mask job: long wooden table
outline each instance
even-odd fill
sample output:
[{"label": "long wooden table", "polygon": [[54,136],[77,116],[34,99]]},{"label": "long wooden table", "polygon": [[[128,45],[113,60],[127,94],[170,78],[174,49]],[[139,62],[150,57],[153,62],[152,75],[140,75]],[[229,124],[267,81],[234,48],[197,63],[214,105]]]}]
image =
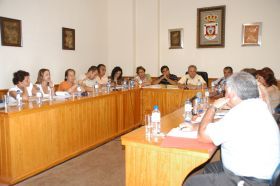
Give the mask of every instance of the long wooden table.
[{"label": "long wooden table", "polygon": [[109,94],[105,93],[101,95],[78,98],[62,101],[45,102],[42,106],[38,107],[35,103],[26,103],[23,108],[19,111],[17,107],[9,107],[7,112],[1,110],[0,115],[0,183],[13,184],[62,162],[83,152],[93,148],[140,125],[141,121],[140,117],[141,109],[140,99],[141,95],[141,89],[132,89],[134,90],[113,92]]},{"label": "long wooden table", "polygon": [[[210,149],[208,148],[201,150],[178,149],[172,148],[162,148],[160,145],[163,139],[162,137],[148,139],[145,135],[145,128],[142,127],[125,135],[121,138],[123,146],[125,145],[126,180],[126,185],[141,186],[139,185],[152,186],[180,186],[187,175],[195,168],[204,163],[211,158],[217,148],[213,145]],[[149,110],[151,105],[155,104],[159,104],[162,112],[165,116],[161,118],[162,131],[165,133],[169,132],[171,129],[176,127],[183,122],[183,108],[178,109],[183,103],[186,97],[192,97],[197,91],[168,90],[160,89],[159,90],[143,89],[143,110]],[[166,115],[168,112],[175,110],[173,113]],[[155,97],[161,98],[157,100]],[[158,95],[154,97],[153,95]]]},{"label": "long wooden table", "polygon": [[116,137],[132,130],[140,126],[145,114],[150,112],[156,103],[164,116],[183,106],[185,98],[194,96],[197,91],[188,91],[176,89],[160,89],[144,88],[140,89],[136,88],[131,90],[112,92],[110,94],[104,93],[97,95],[91,95],[87,97],[77,98],[71,98],[67,100],[46,101],[43,105],[39,106],[34,102],[25,103],[23,108],[19,109],[15,106],[10,106],[7,111],[0,110],[0,183],[13,184],[36,174],[69,159],[108,141]]}]

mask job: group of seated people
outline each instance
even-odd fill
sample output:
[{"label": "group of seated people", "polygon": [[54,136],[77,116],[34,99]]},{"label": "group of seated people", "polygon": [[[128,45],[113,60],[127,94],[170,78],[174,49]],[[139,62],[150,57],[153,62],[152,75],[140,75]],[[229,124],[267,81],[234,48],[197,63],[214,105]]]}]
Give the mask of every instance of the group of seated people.
[{"label": "group of seated people", "polygon": [[[96,66],[91,66],[86,73],[80,75],[76,81],[76,73],[74,69],[67,69],[65,72],[64,81],[59,84],[57,91],[65,91],[71,93],[76,92],[78,87],[83,91],[91,92],[95,83],[99,86],[105,86],[108,82],[113,86],[123,85],[122,84],[124,80],[122,68],[118,66],[113,69],[109,78],[106,75],[106,67],[103,63]],[[168,66],[161,66],[161,73],[163,74],[153,81],[149,74],[147,74],[145,68],[141,66],[136,68],[136,75],[134,78],[136,85],[145,86],[154,84],[175,85],[183,89],[188,89],[207,88],[207,84],[204,78],[197,73],[197,67],[194,65],[190,65],[187,70],[186,74],[179,79],[175,74],[171,74]],[[40,69],[38,73],[37,80],[34,87],[30,80],[30,73],[20,70],[14,73],[13,82],[15,86],[9,89],[9,95],[15,99],[18,89],[22,95],[23,100],[28,100],[28,97],[36,95],[36,91],[40,90],[43,96],[47,96],[51,93],[54,94],[54,84],[51,78],[50,70],[46,69]],[[245,69],[241,70],[251,74],[258,80],[261,96],[269,106],[272,112],[280,102],[280,96],[276,78],[275,79],[274,73],[270,68],[266,67],[260,70],[252,69]],[[224,76],[212,82],[212,86],[219,86],[224,87],[227,79],[229,77],[233,74],[233,69],[228,66],[223,69]]]},{"label": "group of seated people", "polygon": [[[223,69],[224,76],[212,82],[212,86],[221,86],[224,90],[224,98],[216,100],[208,109],[198,127],[198,140],[207,143],[212,143],[217,146],[221,145],[222,157],[222,161],[206,165],[204,170],[204,174],[193,176],[186,180],[183,184],[189,186],[214,185],[257,185],[268,186],[274,170],[279,162],[280,157],[279,142],[279,130],[272,117],[271,113],[280,102],[280,93],[274,73],[270,68],[266,67],[260,70],[249,68],[244,69],[240,72],[233,74],[233,69],[228,66]],[[86,73],[80,75],[76,81],[75,69],[66,69],[65,74],[64,81],[59,84],[58,91],[66,91],[73,94],[79,86],[83,91],[92,91],[95,84],[103,86],[109,83],[114,86],[121,85],[124,80],[121,67],[116,67],[113,69],[110,77],[106,77],[106,65],[100,64],[97,66],[91,66]],[[145,68],[141,66],[137,67],[136,71],[137,75],[134,79],[137,84],[144,86],[155,84],[167,84],[174,85],[184,89],[189,89],[206,88],[207,84],[203,77],[197,74],[197,69],[195,65],[190,65],[186,74],[179,79],[176,75],[170,73],[168,66],[161,66],[162,75],[153,81],[150,75],[146,74]],[[29,73],[21,70],[14,73],[13,82],[15,86],[9,89],[9,95],[16,99],[17,90],[21,92],[23,100],[28,100],[29,97],[36,95],[37,91],[41,91],[45,96],[54,92],[54,86],[49,69],[39,69],[38,76],[34,86],[30,81],[30,77]],[[226,105],[231,109],[226,116],[219,121],[213,123],[216,110]]]}]

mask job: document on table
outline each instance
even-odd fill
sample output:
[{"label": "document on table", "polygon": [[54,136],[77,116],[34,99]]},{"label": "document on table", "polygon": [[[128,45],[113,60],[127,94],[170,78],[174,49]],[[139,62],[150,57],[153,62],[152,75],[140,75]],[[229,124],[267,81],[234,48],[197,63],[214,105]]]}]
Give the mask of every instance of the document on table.
[{"label": "document on table", "polygon": [[69,98],[72,96],[67,92],[62,91],[58,91],[54,94],[56,94],[54,97],[54,99],[62,99],[65,98],[63,99]]},{"label": "document on table", "polygon": [[159,85],[151,85],[143,87],[144,88],[151,88],[160,89],[161,87],[161,85],[157,84]]},{"label": "document on table", "polygon": [[167,136],[178,137],[185,138],[189,138],[196,139],[197,137],[197,133],[199,132],[195,131],[186,131],[182,128],[178,127],[177,128],[173,128],[167,135]]}]

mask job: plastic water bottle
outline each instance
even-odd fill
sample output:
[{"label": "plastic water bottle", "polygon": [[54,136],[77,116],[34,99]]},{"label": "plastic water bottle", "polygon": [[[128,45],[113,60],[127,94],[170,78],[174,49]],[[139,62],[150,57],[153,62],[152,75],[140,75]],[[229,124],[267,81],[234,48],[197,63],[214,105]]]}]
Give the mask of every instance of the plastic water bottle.
[{"label": "plastic water bottle", "polygon": [[222,86],[220,85],[218,85],[218,89],[217,90],[218,94],[221,94],[222,92]]},{"label": "plastic water bottle", "polygon": [[197,88],[198,89],[202,89],[202,81],[201,83],[200,79],[198,79]]},{"label": "plastic water bottle", "polygon": [[17,106],[20,107],[22,106],[22,98],[20,90],[17,90],[16,94]]},{"label": "plastic water bottle", "polygon": [[37,87],[36,99],[36,103],[39,105],[43,104],[42,103],[42,96],[43,98],[41,91],[39,87]]},{"label": "plastic water bottle", "polygon": [[202,100],[203,110],[207,110],[209,105],[209,99],[210,93],[208,89],[209,88],[206,88],[204,94],[204,98]]},{"label": "plastic water bottle", "polygon": [[94,85],[94,91],[97,95],[99,91],[99,86],[97,81]]},{"label": "plastic water bottle", "polygon": [[[10,97],[9,92],[7,92],[6,97],[7,98],[3,100],[6,100],[5,104],[8,106],[9,105]],[[4,98],[5,98],[5,97],[4,96]]]},{"label": "plastic water bottle", "polygon": [[139,83],[139,88],[141,88],[143,83],[144,82],[140,79],[138,83]]},{"label": "plastic water bottle", "polygon": [[130,88],[134,88],[135,84],[134,80],[132,78],[130,81]]},{"label": "plastic water bottle", "polygon": [[53,99],[53,93],[51,88],[49,86],[48,91],[49,89],[48,93],[49,99],[51,102]]},{"label": "plastic water bottle", "polygon": [[190,122],[192,118],[192,104],[190,100],[188,98],[185,103],[185,108],[184,106],[185,113],[185,117],[184,118],[185,122]]},{"label": "plastic water bottle", "polygon": [[123,82],[123,87],[122,85],[123,90],[126,90],[127,88],[127,81],[125,79]]},{"label": "plastic water bottle", "polygon": [[213,82],[211,82],[211,92],[215,92],[215,83]]},{"label": "plastic water bottle", "polygon": [[198,113],[199,99],[200,98],[196,98],[195,100],[194,98],[193,105],[192,114],[195,115],[199,114]]},{"label": "plastic water bottle", "polygon": [[77,96],[80,97],[81,97],[82,91],[80,84],[78,84],[77,87],[77,92],[78,92]]},{"label": "plastic water bottle", "polygon": [[107,91],[107,93],[110,93],[111,85],[111,81],[108,81],[106,85]]},{"label": "plastic water bottle", "polygon": [[153,129],[153,133],[152,131],[153,135],[157,136],[156,135],[160,134],[161,130],[160,121],[161,117],[160,112],[157,105],[155,105],[153,110],[152,113],[151,120]]},{"label": "plastic water bottle", "polygon": [[210,94],[208,88],[206,88],[205,91],[205,102],[208,106],[209,100],[209,98]]}]

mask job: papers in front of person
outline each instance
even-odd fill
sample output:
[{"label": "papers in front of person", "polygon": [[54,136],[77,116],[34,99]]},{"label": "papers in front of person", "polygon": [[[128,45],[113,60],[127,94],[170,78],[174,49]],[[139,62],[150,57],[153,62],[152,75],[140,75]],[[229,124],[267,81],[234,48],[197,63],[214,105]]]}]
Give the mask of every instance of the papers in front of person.
[{"label": "papers in front of person", "polygon": [[68,92],[62,91],[58,91],[54,93],[57,95],[53,98],[56,98],[54,99],[59,98],[57,99],[62,98],[70,98],[71,96]]},{"label": "papers in front of person", "polygon": [[[192,124],[200,123],[202,119],[204,116],[205,112],[202,113],[198,115],[193,116],[193,119],[191,121]],[[215,113],[214,119],[220,119],[222,118],[227,114],[228,110],[219,110],[219,111]],[[183,117],[185,116],[183,113]]]},{"label": "papers in front of person", "polygon": [[151,85],[143,87],[144,88],[151,88],[160,89],[161,87],[161,85],[159,84],[155,84],[157,85]]},{"label": "papers in front of person", "polygon": [[177,85],[167,85],[166,88],[169,89],[179,89]]},{"label": "papers in front of person", "polygon": [[170,129],[172,130],[168,132],[167,136],[177,137],[188,138],[196,139],[197,137],[197,130],[194,130],[193,125],[189,123],[184,123],[186,122],[182,123],[176,128]]}]

